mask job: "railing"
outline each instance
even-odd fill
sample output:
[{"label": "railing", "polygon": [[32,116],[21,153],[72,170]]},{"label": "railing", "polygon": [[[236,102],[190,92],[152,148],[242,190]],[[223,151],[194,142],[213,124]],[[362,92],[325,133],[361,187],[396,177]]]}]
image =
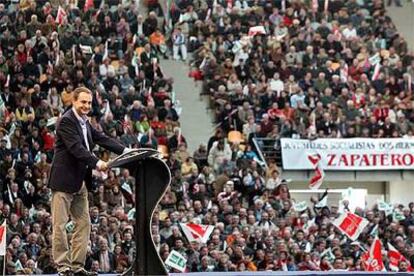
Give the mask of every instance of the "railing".
[{"label": "railing", "polygon": [[278,167],[282,167],[282,161],[281,152],[280,141],[279,139],[267,138],[253,138],[253,142],[256,148],[256,150],[258,154],[262,161],[263,161],[267,164],[269,160],[273,159],[274,160],[275,160]]}]

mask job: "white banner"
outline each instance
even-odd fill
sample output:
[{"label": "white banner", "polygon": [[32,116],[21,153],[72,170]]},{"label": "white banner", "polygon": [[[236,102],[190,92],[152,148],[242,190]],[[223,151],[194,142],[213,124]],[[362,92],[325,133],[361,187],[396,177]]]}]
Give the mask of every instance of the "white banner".
[{"label": "white banner", "polygon": [[288,170],[313,170],[314,166],[308,157],[317,154],[321,155],[321,165],[324,170],[385,170],[408,169],[414,169],[414,139],[395,138],[385,139],[363,138],[341,139],[324,139],[308,140],[285,138],[281,138],[283,169]]}]

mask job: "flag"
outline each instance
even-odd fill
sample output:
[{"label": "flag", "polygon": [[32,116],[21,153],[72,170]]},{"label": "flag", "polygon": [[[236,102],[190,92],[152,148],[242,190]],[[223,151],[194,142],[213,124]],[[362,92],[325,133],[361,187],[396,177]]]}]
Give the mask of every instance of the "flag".
[{"label": "flag", "polygon": [[383,211],[385,212],[386,216],[387,216],[393,213],[393,209],[394,209],[392,205],[393,204],[387,203],[386,202],[379,199],[377,199],[377,202],[378,210]]},{"label": "flag", "polygon": [[410,265],[409,266],[408,271],[412,272],[413,271],[409,261],[394,247],[389,243],[388,244],[388,250],[387,257],[388,255],[389,265],[390,269],[394,271],[398,271],[399,269],[399,265],[400,261],[403,261]]},{"label": "flag", "polygon": [[3,117],[7,117],[5,116],[6,114],[6,107],[4,102],[2,98],[0,96],[0,121],[1,119],[2,121]]},{"label": "flag", "polygon": [[297,212],[301,212],[306,210],[307,209],[307,205],[306,201],[301,201],[303,202],[295,203],[293,206],[294,210]]},{"label": "flag", "polygon": [[65,226],[66,231],[69,233],[73,232],[74,228],[75,230],[75,225],[73,221],[69,221]]},{"label": "flag", "polygon": [[127,214],[128,220],[133,220],[135,219],[135,215],[136,211],[135,208],[132,208]]},{"label": "flag", "polygon": [[190,242],[194,241],[198,241],[201,243],[207,243],[208,240],[211,234],[214,229],[214,226],[210,225],[205,225],[189,223],[180,223],[181,228],[183,231],[186,237]]},{"label": "flag", "polygon": [[167,265],[182,272],[184,272],[186,269],[186,265],[187,261],[183,255],[182,255],[178,252],[174,250],[172,250],[166,260],[165,263]]},{"label": "flag", "polygon": [[333,223],[337,228],[352,240],[355,241],[363,230],[368,224],[368,222],[366,219],[352,213],[348,212],[348,213],[341,214]]},{"label": "flag", "polygon": [[286,12],[286,0],[282,0],[281,5],[281,9],[283,13]]},{"label": "flag", "polygon": [[319,164],[315,169],[315,174],[311,179],[309,184],[309,188],[312,189],[317,189],[322,185],[325,175],[324,171]]},{"label": "flag", "polygon": [[372,81],[374,81],[378,79],[380,72],[381,64],[379,63],[378,62],[375,66],[374,71],[372,77]]},{"label": "flag", "polygon": [[132,190],[130,186],[127,182],[125,182],[121,185],[121,189],[125,191],[129,194],[132,195]]},{"label": "flag", "polygon": [[0,256],[5,256],[6,252],[6,220],[4,220],[2,225],[0,227]]},{"label": "flag", "polygon": [[135,71],[135,74],[138,78],[139,74],[139,63],[138,56],[136,52],[134,52],[134,55],[131,61],[131,65],[133,66]]},{"label": "flag", "polygon": [[346,62],[340,70],[340,78],[343,83],[346,82],[347,82],[348,78],[348,65]]},{"label": "flag", "polygon": [[342,200],[350,200],[352,197],[353,192],[353,188],[352,187],[348,187],[346,190],[342,191],[341,196]]},{"label": "flag", "polygon": [[24,268],[20,261],[21,260],[17,260],[15,263],[15,268],[16,272],[22,271]]},{"label": "flag", "polygon": [[213,205],[212,206],[212,202],[211,199],[208,203],[207,208],[207,210],[210,210],[211,209]]},{"label": "flag", "polygon": [[315,154],[313,155],[309,155],[308,158],[315,168],[315,172],[314,176],[310,179],[309,186],[310,189],[319,189],[319,188],[322,184],[325,177],[325,174],[323,169],[321,165],[321,157],[319,154]]},{"label": "flag", "polygon": [[84,8],[84,12],[87,12],[89,9],[94,7],[94,3],[93,2],[95,1],[91,0],[86,0],[85,3]]},{"label": "flag", "polygon": [[8,74],[6,79],[6,83],[5,83],[4,87],[7,87],[5,88],[9,87],[10,81],[10,74]]},{"label": "flag", "polygon": [[333,262],[335,259],[336,258],[332,251],[332,249],[330,246],[329,248],[322,252],[321,256],[319,257],[323,258],[326,255],[328,259],[329,262]]},{"label": "flag", "polygon": [[253,37],[251,36],[260,35],[266,35],[266,31],[264,27],[265,26],[254,26],[256,27],[251,27],[248,32],[248,36]]},{"label": "flag", "polygon": [[65,10],[60,6],[59,6],[57,14],[55,21],[55,22],[59,24],[59,25],[62,24],[63,20],[63,19],[67,17],[67,14]]},{"label": "flag", "polygon": [[393,216],[393,221],[401,221],[406,219],[406,218],[400,211],[396,209],[395,211],[394,209]]},{"label": "flag", "polygon": [[82,54],[86,55],[87,54],[93,54],[93,51],[91,46],[79,44],[80,49],[82,53]]},{"label": "flag", "polygon": [[319,5],[318,0],[312,0],[312,12],[315,13],[318,11]]},{"label": "flag", "polygon": [[376,54],[370,57],[369,58],[369,62],[371,65],[375,65],[379,63],[380,63],[381,59],[380,55],[381,54],[377,53]]},{"label": "flag", "polygon": [[329,0],[325,0],[324,5],[324,12],[326,13],[328,11],[329,5]]},{"label": "flag", "polygon": [[205,21],[208,21],[210,19],[211,15],[211,9],[209,8],[206,15]]},{"label": "flag", "polygon": [[316,203],[315,206],[317,208],[322,208],[328,205],[327,204],[328,195],[325,196]]},{"label": "flag", "polygon": [[308,156],[308,160],[311,162],[313,166],[316,166],[319,161],[321,160],[321,156],[318,154],[313,154]]},{"label": "flag", "polygon": [[109,55],[108,50],[108,39],[105,43],[105,48],[102,60],[103,60],[107,59]]},{"label": "flag", "polygon": [[382,258],[381,245],[381,244],[380,240],[376,237],[369,251],[369,252],[366,253],[364,258],[365,268],[366,271],[384,271],[385,269]]},{"label": "flag", "polygon": [[377,199],[378,210],[383,211],[384,211],[388,209],[393,209],[392,205],[387,203],[386,202],[381,200],[382,199]]},{"label": "flag", "polygon": [[373,236],[374,237],[378,235],[378,224],[376,224],[372,229],[370,232],[370,236]]}]

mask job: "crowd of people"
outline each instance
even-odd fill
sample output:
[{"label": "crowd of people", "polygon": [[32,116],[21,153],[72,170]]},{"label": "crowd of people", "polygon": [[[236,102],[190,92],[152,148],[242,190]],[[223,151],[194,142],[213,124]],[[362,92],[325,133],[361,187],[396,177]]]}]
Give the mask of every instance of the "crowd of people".
[{"label": "crowd of people", "polygon": [[[413,137],[412,88],[414,73],[413,52],[408,50],[407,43],[398,31],[386,12],[382,1],[329,1],[327,8],[322,1],[303,1],[286,1],[286,6],[280,7],[284,1],[276,1],[276,5],[263,1],[254,6],[248,1],[236,1],[232,7],[212,6],[210,20],[204,21],[196,18],[188,34],[192,47],[196,48],[192,74],[195,79],[202,79],[204,84],[202,93],[210,97],[210,106],[215,112],[217,121],[226,132],[235,129],[243,133],[246,138],[250,135],[277,139],[283,137],[309,138],[368,137],[382,138],[399,137]],[[258,25],[262,29],[257,33]]]},{"label": "crowd of people", "polygon": [[[414,56],[386,13],[382,0],[355,1],[315,1],[223,1],[185,0],[173,1],[167,12],[157,1],[148,1],[148,15],[139,9],[137,1],[123,1],[118,5],[112,5],[114,1],[95,1],[95,7],[84,8],[85,1],[72,1],[60,6],[55,1],[19,1],[0,1],[1,52],[0,57],[0,183],[3,191],[0,203],[1,216],[7,223],[6,274],[55,274],[56,268],[51,257],[51,241],[50,190],[47,184],[55,137],[54,129],[58,117],[69,108],[73,89],[84,85],[94,92],[91,120],[94,127],[132,147],[149,147],[162,149],[172,176],[171,186],[162,199],[153,218],[152,233],[161,257],[165,261],[173,248],[186,258],[187,271],[204,272],[214,271],[313,270],[365,270],[361,257],[378,233],[386,250],[389,242],[407,257],[399,263],[399,271],[409,270],[414,264],[414,204],[394,206],[404,214],[404,219],[398,220],[373,206],[354,211],[370,221],[357,242],[351,242],[331,224],[339,211],[338,206],[319,206],[320,198],[311,197],[314,206],[299,211],[295,210],[288,185],[274,161],[264,165],[259,159],[251,141],[253,137],[267,137],[277,139],[281,137],[411,137],[413,133],[411,96],[414,73]],[[126,168],[94,175],[94,189],[89,192],[91,230],[86,269],[100,273],[123,272],[133,263],[135,251],[133,214],[135,179]],[[185,135],[180,129],[179,110],[175,108],[173,80],[165,75],[160,63],[160,57],[187,61],[192,53],[190,76],[202,83],[202,94],[207,96],[219,126],[215,134],[193,153],[188,152]],[[180,228],[179,223],[195,223],[215,226],[208,243],[189,242]],[[232,129],[244,134],[245,144],[229,143],[225,138]],[[96,148],[94,153],[104,159],[111,158],[106,151]],[[75,226],[69,221],[66,227],[69,237]]]}]

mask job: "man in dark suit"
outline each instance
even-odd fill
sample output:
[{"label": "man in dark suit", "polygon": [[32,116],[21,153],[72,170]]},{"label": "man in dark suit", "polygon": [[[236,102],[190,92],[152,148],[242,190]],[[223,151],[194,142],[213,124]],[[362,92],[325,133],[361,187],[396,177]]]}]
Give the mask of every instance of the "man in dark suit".
[{"label": "man in dark suit", "polygon": [[[118,154],[129,150],[117,141],[94,129],[88,121],[87,116],[91,109],[92,99],[92,92],[83,86],[73,91],[72,107],[63,115],[57,125],[55,151],[50,174],[49,185],[52,190],[52,202],[51,206],[53,227],[52,246],[52,252],[53,258],[58,268],[59,275],[93,275],[97,273],[88,272],[84,269],[90,232],[90,223],[88,197],[88,191],[92,184],[92,170],[106,171],[108,167],[107,163],[93,155],[92,150],[96,144]],[[71,249],[67,241],[66,226],[69,220],[69,214],[74,226],[72,236]]]}]

